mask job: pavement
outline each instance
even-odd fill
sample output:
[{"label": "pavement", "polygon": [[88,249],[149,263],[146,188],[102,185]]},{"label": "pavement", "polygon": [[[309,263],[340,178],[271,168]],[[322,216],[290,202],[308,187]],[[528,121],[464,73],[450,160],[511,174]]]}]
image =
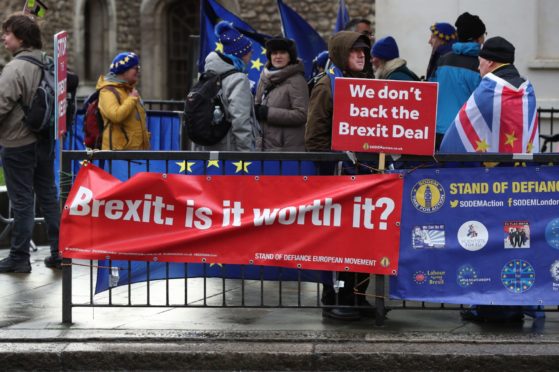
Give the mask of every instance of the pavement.
[{"label": "pavement", "polygon": [[[559,367],[559,312],[548,312],[545,319],[526,319],[523,323],[511,324],[470,323],[462,321],[457,310],[392,310],[383,326],[375,326],[374,319],[346,322],[323,319],[319,308],[225,308],[201,307],[191,308],[165,307],[165,293],[161,283],[150,287],[151,303],[157,306],[148,308],[136,307],[79,307],[73,309],[73,324],[62,324],[62,272],[45,268],[42,262],[49,249],[40,246],[38,252],[32,252],[32,274],[0,274],[0,370],[370,370],[389,371],[407,370],[506,371],[557,371]],[[73,302],[78,303],[89,301],[89,267],[73,266]],[[189,304],[200,304],[202,292],[189,291]],[[219,303],[223,289],[220,281],[210,289]],[[113,303],[119,303],[126,292],[113,289]],[[239,289],[233,285],[226,289],[228,298],[235,298]],[[96,303],[108,303],[107,292],[94,296]],[[316,285],[310,284],[302,289],[311,295],[316,291]],[[0,256],[5,256],[8,250],[0,250]],[[140,294],[145,285],[136,286]],[[180,291],[171,285],[171,293]]]}]

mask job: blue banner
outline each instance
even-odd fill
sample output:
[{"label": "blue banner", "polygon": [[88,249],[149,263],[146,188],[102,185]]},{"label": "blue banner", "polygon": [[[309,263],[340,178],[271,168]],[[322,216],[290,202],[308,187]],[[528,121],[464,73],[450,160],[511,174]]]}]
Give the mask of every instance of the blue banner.
[{"label": "blue banner", "polygon": [[305,67],[305,76],[307,80],[311,78],[312,74],[312,60],[321,52],[328,49],[326,44],[320,35],[296,12],[291,8],[284,4],[282,0],[277,0],[277,4],[279,9],[284,36],[295,41],[297,49],[298,57],[303,60]]},{"label": "blue banner", "polygon": [[350,21],[349,12],[344,0],[339,0],[339,4],[334,32],[335,33],[344,30],[346,26],[349,22]]},{"label": "blue banner", "polygon": [[399,274],[390,281],[390,297],[396,299],[446,303],[492,305],[559,305],[559,169],[555,167],[535,167],[512,167],[415,170],[405,176],[400,247]]}]

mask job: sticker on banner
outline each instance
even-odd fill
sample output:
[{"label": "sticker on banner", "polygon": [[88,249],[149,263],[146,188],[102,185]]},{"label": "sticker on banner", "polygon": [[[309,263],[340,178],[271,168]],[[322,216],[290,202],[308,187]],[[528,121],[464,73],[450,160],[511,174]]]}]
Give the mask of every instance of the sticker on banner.
[{"label": "sticker on banner", "polygon": [[459,229],[457,234],[457,238],[460,245],[465,249],[469,251],[476,251],[480,250],[485,247],[489,239],[488,229],[479,221],[468,221],[463,223]]},{"label": "sticker on banner", "polygon": [[445,199],[445,191],[441,184],[435,180],[431,179],[424,179],[416,183],[411,191],[411,201],[415,208],[421,212],[426,213],[432,213],[437,211],[444,205]]}]

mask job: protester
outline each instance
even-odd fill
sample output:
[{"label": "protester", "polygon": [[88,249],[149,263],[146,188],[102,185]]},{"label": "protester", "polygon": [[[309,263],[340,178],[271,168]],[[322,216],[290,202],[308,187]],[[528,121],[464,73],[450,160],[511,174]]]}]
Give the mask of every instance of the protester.
[{"label": "protester", "polygon": [[430,80],[433,72],[436,67],[440,57],[452,51],[452,46],[457,39],[456,30],[450,23],[439,22],[434,24],[430,28],[431,31],[428,42],[432,48],[430,59],[428,65],[425,79]]},{"label": "protester", "polygon": [[[29,273],[31,270],[29,249],[34,226],[34,196],[35,194],[47,225],[50,248],[50,255],[44,261],[48,268],[61,268],[61,258],[58,252],[58,241],[60,217],[59,204],[54,177],[54,147],[50,138],[39,138],[27,128],[23,121],[24,117],[23,105],[29,106],[43,74],[40,67],[28,61],[14,58],[4,68],[0,76],[0,137],[1,155],[7,190],[13,214],[13,221],[9,256],[0,261],[0,273]],[[13,57],[22,56],[31,57],[43,63],[41,30],[34,20],[25,15],[12,15],[2,25],[2,39],[5,47]]]},{"label": "protester", "polygon": [[373,46],[371,51],[373,68],[375,74],[375,78],[379,79],[394,80],[419,81],[419,77],[407,67],[407,62],[403,59],[399,58],[399,49],[394,38],[390,36],[387,36],[376,41]]},{"label": "protester", "polygon": [[[441,152],[459,153],[478,152],[518,153],[522,152],[531,153],[538,152],[538,131],[536,101],[534,90],[530,82],[522,78],[513,64],[515,51],[514,46],[503,37],[492,37],[485,42],[479,54],[479,68],[482,78],[481,82],[461,110],[445,135],[441,145]],[[541,312],[535,311],[536,307],[481,305],[472,305],[471,308],[461,311],[461,318],[468,321],[501,322],[522,322],[525,313],[534,317],[544,317]],[[512,245],[516,244],[515,234],[513,234]],[[520,235],[518,235],[518,244],[520,247]]]},{"label": "protester", "polygon": [[[369,38],[371,45],[374,41],[374,36],[372,28],[372,24],[369,20],[362,18],[354,18],[349,21],[343,30],[357,32]],[[366,78],[373,78],[374,74],[373,69],[371,62],[368,57],[365,62],[365,67],[363,70],[366,74]]]},{"label": "protester", "polygon": [[466,12],[460,15],[455,22],[459,41],[452,45],[452,52],[440,57],[437,67],[432,76],[431,81],[439,82],[436,132],[436,150],[438,150],[444,134],[460,109],[478,85],[481,79],[478,69],[478,57],[481,45],[484,40],[486,27],[479,17]]},{"label": "protester", "polygon": [[[326,152],[331,150],[334,81],[335,77],[342,77],[365,78],[364,68],[370,52],[370,40],[365,36],[353,31],[342,31],[335,34],[329,42],[329,53],[332,65],[325,75],[320,79],[312,91],[310,99],[305,138],[305,144],[308,151]],[[370,306],[364,295],[354,294],[354,287],[361,293],[365,293],[368,285],[368,274],[341,272],[337,274],[338,291],[332,284],[323,284],[322,301],[323,305]],[[323,316],[343,320],[357,320],[362,315],[370,315],[372,308],[360,312],[350,307],[330,307],[323,310]],[[319,175],[332,175],[335,167],[330,163],[319,162]]]},{"label": "protester", "polygon": [[113,59],[107,75],[99,77],[96,88],[100,91],[99,96],[99,109],[104,122],[102,145],[102,150],[148,150],[150,146],[150,135],[147,129],[146,113],[139,93],[135,87],[139,79],[140,73],[139,57],[134,52],[121,52]]},{"label": "protester", "polygon": [[360,18],[353,18],[345,25],[344,30],[347,31],[352,31],[357,32],[364,35],[373,41],[373,37],[372,24],[368,19]]},{"label": "protester", "polygon": [[479,54],[479,70],[483,79],[458,114],[445,135],[439,152],[452,153],[475,152],[523,153],[532,153],[539,152],[538,141],[539,137],[537,120],[536,99],[533,87],[530,83],[520,76],[514,65],[515,47],[503,37],[492,37],[485,42]]},{"label": "protester", "polygon": [[198,150],[213,151],[256,151],[256,140],[260,137],[260,127],[255,115],[253,97],[248,76],[246,75],[247,67],[252,55],[252,42],[226,21],[222,21],[215,26],[215,34],[223,47],[222,53],[218,51],[209,53],[205,60],[205,72],[212,71],[221,74],[234,70],[238,72],[225,77],[222,82],[222,89],[221,98],[226,114],[231,119],[231,128],[227,135],[216,145],[203,147],[199,145]]},{"label": "protester", "polygon": [[292,40],[281,38],[275,38],[265,42],[266,54],[268,61],[261,74],[255,98],[255,109],[257,118],[262,128],[261,150],[266,151],[305,151],[304,143],[305,127],[309,99],[307,85],[304,75],[304,64],[297,56],[296,45]]}]

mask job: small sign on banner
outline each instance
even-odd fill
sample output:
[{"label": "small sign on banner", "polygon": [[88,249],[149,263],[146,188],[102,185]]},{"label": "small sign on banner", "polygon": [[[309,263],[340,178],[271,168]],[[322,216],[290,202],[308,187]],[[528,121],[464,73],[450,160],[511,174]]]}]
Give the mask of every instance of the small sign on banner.
[{"label": "small sign on banner", "polygon": [[334,107],[332,129],[332,150],[421,155],[434,155],[438,87],[438,83],[344,78],[336,78],[335,84]]}]

